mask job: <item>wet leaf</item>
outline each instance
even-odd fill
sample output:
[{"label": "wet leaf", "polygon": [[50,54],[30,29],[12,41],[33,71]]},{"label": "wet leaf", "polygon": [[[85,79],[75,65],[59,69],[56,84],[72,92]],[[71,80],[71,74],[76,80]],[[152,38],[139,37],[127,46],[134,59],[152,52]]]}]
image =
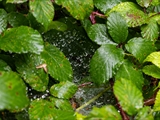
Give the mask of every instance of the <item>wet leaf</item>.
[{"label": "wet leaf", "polygon": [[141,71],[136,69],[136,67],[135,69],[133,63],[129,62],[131,61],[125,60],[121,66],[118,70],[116,75],[115,78],[117,80],[121,80],[119,79],[123,78],[127,80],[131,80],[134,85],[140,90],[142,90],[142,88],[144,81],[143,75]]},{"label": "wet leaf", "polygon": [[143,67],[143,72],[148,75],[158,79],[160,79],[160,68],[154,65],[147,65]]},{"label": "wet leaf", "polygon": [[0,9],[0,34],[6,29],[7,25],[7,14],[5,10],[4,9]]},{"label": "wet leaf", "polygon": [[16,56],[16,63],[15,63],[17,71],[19,72],[22,77],[34,90],[41,91],[45,91],[47,87],[49,80],[48,76],[43,69],[38,69],[35,67],[43,63],[43,61],[39,55],[33,54],[23,54],[25,55],[20,55]]},{"label": "wet leaf", "polygon": [[116,108],[110,105],[106,106],[101,107],[103,108],[98,108],[94,107],[90,113],[86,118],[83,119],[86,120],[94,120],[92,119],[97,120],[95,119],[100,120],[104,120],[102,119],[107,120],[122,120],[122,118],[120,114],[117,110],[118,109],[114,109]]},{"label": "wet leaf", "polygon": [[59,84],[55,84],[51,87],[50,91],[52,95],[59,98],[68,99],[72,97],[73,97],[73,96],[77,90],[77,86],[73,83],[68,81],[64,82],[60,82]]},{"label": "wet leaf", "polygon": [[11,69],[9,65],[6,65],[8,64],[4,61],[0,59],[0,71],[11,71]]},{"label": "wet leaf", "polygon": [[153,110],[156,111],[160,111],[160,89],[157,93],[155,103],[153,107]]},{"label": "wet leaf", "polygon": [[128,34],[128,27],[125,19],[120,14],[116,12],[112,12],[109,16],[108,18],[107,25],[108,31],[112,38],[116,43],[121,43],[126,41]]},{"label": "wet leaf", "polygon": [[25,108],[29,104],[29,100],[26,93],[27,93],[25,84],[24,83],[18,74],[15,73],[10,71],[11,72],[7,72],[1,71],[0,74],[0,110],[2,110],[6,109],[12,111],[19,111]]},{"label": "wet leaf", "polygon": [[127,80],[122,78],[120,80],[116,80],[113,87],[114,93],[117,98],[118,99],[121,106],[122,106],[123,110],[127,112],[127,114],[131,115],[135,115],[139,110],[140,109],[143,107],[143,97],[141,91],[133,84],[131,80]]},{"label": "wet leaf", "polygon": [[105,44],[107,45],[102,45],[95,53],[91,60],[90,65],[90,73],[91,77],[96,84],[99,85],[106,83],[110,78],[112,78],[116,71],[116,69],[118,69],[121,64],[123,60],[124,54],[122,49],[118,48],[114,45],[113,45]]},{"label": "wet leaf", "polygon": [[53,19],[54,15],[54,8],[51,1],[49,0],[30,0],[29,3],[30,11],[39,23],[40,23],[47,29]]},{"label": "wet leaf", "polygon": [[16,3],[17,4],[27,2],[27,0],[8,0],[5,2],[10,3]]},{"label": "wet leaf", "polygon": [[138,58],[136,59],[140,61],[138,62],[143,62],[143,61],[148,55],[156,50],[154,45],[152,41],[150,40],[145,39],[138,37],[140,38],[134,38],[130,39],[126,45],[125,44],[125,48],[128,49],[126,50],[133,54],[134,57],[135,55],[135,58]]},{"label": "wet leaf", "polygon": [[105,24],[95,24],[91,26],[90,27],[87,32],[88,35],[90,39],[100,45],[105,44],[115,44],[115,43],[111,41],[111,39],[107,33],[107,28]]},{"label": "wet leaf", "polygon": [[55,0],[56,3],[60,5],[60,4],[68,10],[72,16],[78,20],[82,20],[86,17],[90,17],[89,16],[92,11],[94,7],[93,6],[93,0],[86,0],[88,1],[84,0],[68,0],[70,1],[66,0],[61,1],[63,0]]},{"label": "wet leaf", "polygon": [[4,33],[3,36],[0,37],[0,49],[1,49],[5,51],[13,52],[18,53],[26,53],[30,52],[38,54],[42,51],[43,51],[43,40],[40,34],[35,30],[29,27],[25,26],[19,26],[21,27],[7,29]]},{"label": "wet leaf", "polygon": [[149,7],[152,1],[150,0],[136,0],[139,5],[143,7],[146,7],[147,9],[148,5]]}]

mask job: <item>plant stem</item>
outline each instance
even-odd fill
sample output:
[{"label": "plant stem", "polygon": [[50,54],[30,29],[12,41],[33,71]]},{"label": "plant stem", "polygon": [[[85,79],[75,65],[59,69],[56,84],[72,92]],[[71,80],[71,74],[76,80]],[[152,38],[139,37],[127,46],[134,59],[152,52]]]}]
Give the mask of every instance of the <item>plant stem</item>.
[{"label": "plant stem", "polygon": [[90,100],[78,108],[76,109],[76,113],[77,112],[82,109],[84,108],[93,102],[101,96],[102,96],[102,94],[109,90],[111,87],[110,85],[109,87],[108,87],[99,93],[98,95],[94,97]]}]

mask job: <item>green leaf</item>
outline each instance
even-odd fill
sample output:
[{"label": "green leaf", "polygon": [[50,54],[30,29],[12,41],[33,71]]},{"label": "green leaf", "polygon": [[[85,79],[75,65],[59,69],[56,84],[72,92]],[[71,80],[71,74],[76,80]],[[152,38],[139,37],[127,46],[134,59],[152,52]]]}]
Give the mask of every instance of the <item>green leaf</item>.
[{"label": "green leaf", "polygon": [[30,52],[38,54],[42,51],[43,51],[43,40],[40,34],[35,30],[29,27],[25,26],[19,26],[21,27],[7,29],[1,37],[0,35],[0,49],[4,50],[5,51],[13,52],[18,53],[25,53]]},{"label": "green leaf", "polygon": [[128,27],[134,27],[141,26],[141,25],[146,23],[147,17],[147,15],[141,10],[139,6],[132,2],[123,2],[119,4],[112,8],[107,14],[108,16],[111,12],[115,11],[118,12],[125,18],[128,25]]},{"label": "green leaf", "polygon": [[148,23],[148,24],[141,27],[141,31],[142,37],[147,39],[150,40],[154,41],[158,39],[159,33],[159,26],[158,26],[156,21],[152,21]]},{"label": "green leaf", "polygon": [[135,58],[138,58],[136,59],[140,61],[138,62],[143,62],[143,61],[148,55],[156,50],[154,45],[152,41],[150,40],[145,39],[138,37],[140,38],[135,38],[137,37],[130,39],[126,45],[125,44],[125,48],[128,49],[126,50],[133,54]]},{"label": "green leaf", "polygon": [[64,82],[60,82],[59,84],[54,84],[50,89],[51,94],[56,97],[65,99],[69,99],[69,98],[73,97],[73,96],[77,90],[77,86],[73,83],[68,81]]},{"label": "green leaf", "polygon": [[0,74],[0,93],[1,97],[0,102],[0,110],[2,110],[6,109],[12,111],[19,111],[23,109],[28,106],[29,100],[26,93],[27,93],[25,84],[24,83],[20,77],[20,76],[15,73],[10,71],[11,72],[7,72],[1,71]]},{"label": "green leaf", "polygon": [[90,17],[89,16],[92,11],[94,7],[93,6],[93,0],[86,0],[88,1],[84,0],[62,0],[64,1],[60,0],[55,0],[56,3],[60,5],[60,4],[68,10],[72,16],[78,20],[82,20],[86,17]]},{"label": "green leaf", "polygon": [[36,67],[40,65],[42,66],[43,62],[43,61],[39,55],[33,54],[23,54],[25,55],[20,55],[16,56],[16,60],[15,58],[16,63],[15,63],[17,71],[18,71],[26,82],[34,89],[38,91],[45,91],[47,87],[49,80],[48,76],[43,69],[37,69]]},{"label": "green leaf", "polygon": [[107,23],[107,27],[109,31],[108,31],[112,38],[116,43],[121,43],[126,41],[128,34],[128,27],[126,22],[124,18],[125,17],[122,17],[119,13],[115,12],[113,12],[109,15]]},{"label": "green leaf", "polygon": [[118,4],[122,2],[128,1],[126,0],[92,0],[94,1],[94,5],[104,13],[105,13],[111,9]]},{"label": "green leaf", "polygon": [[27,2],[27,0],[7,0],[6,3],[16,3],[17,4]]},{"label": "green leaf", "polygon": [[6,65],[8,64],[4,61],[0,59],[0,71],[11,71],[11,69],[9,65]]},{"label": "green leaf", "polygon": [[57,21],[52,21],[49,26],[47,30],[48,31],[52,29],[56,29],[58,31],[63,31],[67,30],[67,25],[61,22]]},{"label": "green leaf", "polygon": [[156,67],[158,66],[152,65],[147,65],[143,67],[143,72],[148,75],[158,79],[160,79],[160,68]]},{"label": "green leaf", "polygon": [[160,5],[160,1],[158,0],[152,0],[151,3],[153,6]]},{"label": "green leaf", "polygon": [[15,12],[12,12],[7,15],[7,16],[9,24],[13,27],[17,27],[22,25],[27,26],[29,23],[27,19],[23,14]]},{"label": "green leaf", "polygon": [[151,62],[155,65],[160,68],[160,52],[152,52],[151,54],[147,56],[147,58],[142,62]]},{"label": "green leaf", "polygon": [[138,111],[139,109],[143,107],[143,97],[141,91],[133,84],[131,80],[127,80],[122,78],[120,80],[116,80],[113,87],[114,93],[115,95],[119,101],[120,105],[121,105],[123,110],[127,112],[127,114],[131,115],[135,115]]},{"label": "green leaf", "polygon": [[153,110],[156,111],[160,111],[160,89],[157,93],[154,106],[153,105]]},{"label": "green leaf", "polygon": [[45,49],[41,54],[41,58],[44,60],[47,65],[48,73],[54,78],[59,81],[72,81],[72,77],[73,73],[72,68],[68,60],[60,50],[54,46],[49,44],[46,44]]},{"label": "green leaf", "polygon": [[121,66],[117,72],[117,73],[115,77],[116,80],[121,80],[119,79],[123,78],[127,80],[131,80],[134,85],[140,90],[142,90],[142,88],[144,81],[143,75],[141,71],[136,69],[136,67],[135,69],[133,63],[129,62],[131,61],[125,60],[123,64]]},{"label": "green leaf", "polygon": [[6,29],[7,25],[7,14],[5,10],[4,9],[0,9],[0,34]]},{"label": "green leaf", "polygon": [[96,84],[99,85],[100,85],[107,82],[110,78],[112,78],[116,71],[116,69],[118,69],[123,60],[124,54],[122,49],[118,48],[114,45],[113,45],[105,44],[107,45],[102,45],[95,53],[91,60],[90,65],[90,73],[91,77]]},{"label": "green leaf", "polygon": [[86,120],[122,120],[122,118],[120,114],[117,110],[116,108],[111,105],[106,105],[108,106],[103,106],[102,108],[98,108],[94,107],[90,113],[85,119]]},{"label": "green leaf", "polygon": [[148,5],[149,7],[152,1],[150,0],[136,0],[139,5],[143,7],[146,7],[147,9]]},{"label": "green leaf", "polygon": [[54,15],[54,8],[52,4],[51,0],[30,0],[29,3],[30,11],[39,23],[41,23],[45,28],[46,29],[47,29],[53,19]]},{"label": "green leaf", "polygon": [[105,24],[95,24],[91,26],[90,27],[87,32],[88,35],[90,39],[100,45],[105,44],[114,44],[116,43],[112,42],[108,34],[107,33],[107,28]]},{"label": "green leaf", "polygon": [[146,106],[141,109],[139,111],[135,117],[135,120],[154,120],[154,117],[153,117],[151,108],[148,106]]}]

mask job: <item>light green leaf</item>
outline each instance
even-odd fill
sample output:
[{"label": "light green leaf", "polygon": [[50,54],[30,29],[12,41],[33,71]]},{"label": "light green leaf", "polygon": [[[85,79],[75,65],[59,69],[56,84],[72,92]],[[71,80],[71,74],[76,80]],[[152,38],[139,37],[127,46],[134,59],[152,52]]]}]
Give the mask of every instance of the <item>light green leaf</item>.
[{"label": "light green leaf", "polygon": [[152,41],[150,40],[145,39],[138,37],[140,38],[135,38],[137,37],[130,39],[126,45],[125,46],[125,47],[127,50],[128,51],[134,55],[136,59],[140,61],[138,62],[143,62],[144,59],[151,53],[155,51],[155,47]]},{"label": "light green leaf", "polygon": [[93,0],[86,0],[88,1],[84,0],[62,0],[64,1],[60,0],[55,0],[56,3],[63,6],[64,7],[69,11],[72,16],[78,20],[82,20],[86,17],[90,17],[89,16],[92,11],[94,7],[93,6]]},{"label": "light green leaf", "polygon": [[136,0],[139,5],[143,7],[146,7],[147,9],[148,5],[149,7],[152,1],[150,0]]},{"label": "light green leaf", "polygon": [[90,27],[87,32],[88,35],[90,39],[100,45],[105,44],[115,44],[115,43],[111,41],[111,39],[107,33],[107,28],[105,24],[95,24],[91,26]]},{"label": "light green leaf", "polygon": [[43,61],[40,57],[39,55],[33,54],[23,54],[25,55],[20,55],[16,56],[15,63],[17,71],[21,74],[22,78],[35,90],[40,91],[45,91],[47,87],[49,80],[48,76],[43,69],[44,68],[40,69],[35,68],[40,65],[42,66],[43,65]]},{"label": "light green leaf", "polygon": [[13,52],[18,53],[26,53],[30,52],[38,54],[42,51],[43,51],[43,40],[40,34],[35,30],[29,27],[25,26],[19,26],[21,27],[7,29],[1,37],[0,35],[0,49],[4,50],[5,51]]},{"label": "light green leaf", "polygon": [[158,79],[160,79],[160,68],[156,67],[158,66],[152,65],[147,65],[143,67],[143,72],[148,75]]},{"label": "light green leaf", "polygon": [[153,107],[153,110],[156,111],[160,111],[160,89],[157,93],[155,103]]},{"label": "light green leaf", "polygon": [[46,68],[48,69],[48,73],[54,78],[59,81],[72,81],[72,77],[73,73],[72,68],[69,61],[68,60],[60,50],[54,46],[49,44],[46,44],[45,49],[41,54],[41,58],[45,61],[45,64],[47,64]]},{"label": "light green leaf", "polygon": [[131,80],[127,80],[122,78],[120,80],[116,80],[113,87],[114,93],[116,97],[119,101],[120,105],[121,105],[123,110],[127,112],[127,114],[131,115],[135,115],[139,110],[139,109],[143,107],[143,97],[141,91],[133,84]]},{"label": "light green leaf", "polygon": [[39,23],[41,23],[45,28],[46,29],[47,29],[53,19],[54,15],[54,8],[52,4],[51,0],[30,0],[29,3],[30,11]]},{"label": "light green leaf", "polygon": [[147,19],[147,15],[143,12],[139,6],[132,2],[123,2],[119,4],[112,8],[107,14],[107,16],[112,12],[114,11],[118,12],[125,18],[128,25],[128,27],[134,27],[141,26],[141,25],[146,23]]},{"label": "light green leaf", "polygon": [[0,59],[0,71],[11,71],[11,69],[9,65],[6,65],[8,64],[4,61]]},{"label": "light green leaf", "polygon": [[141,31],[142,37],[147,39],[150,40],[154,41],[158,39],[159,33],[159,27],[156,21],[152,21],[148,23],[148,24],[141,27]]},{"label": "light green leaf", "polygon": [[64,82],[60,82],[59,84],[54,84],[50,89],[51,94],[56,97],[65,99],[69,99],[69,98],[73,97],[73,96],[77,90],[77,86],[73,83],[68,81]]},{"label": "light green leaf", "polygon": [[135,69],[133,63],[129,62],[131,61],[125,60],[121,66],[118,70],[116,75],[115,78],[117,80],[121,80],[119,79],[123,78],[127,80],[131,80],[134,85],[140,90],[142,90],[142,88],[144,81],[143,75],[141,71],[136,69],[136,67]]},{"label": "light green leaf", "polygon": [[152,52],[151,54],[147,56],[147,58],[142,62],[151,62],[155,65],[160,68],[160,52]]},{"label": "light green leaf", "polygon": [[106,105],[108,106],[103,106],[102,108],[98,108],[94,107],[90,113],[84,120],[122,120],[122,118],[120,114],[117,110],[116,108],[111,105]]},{"label": "light green leaf", "polygon": [[107,27],[109,31],[109,33],[114,41],[117,43],[121,43],[126,41],[128,34],[128,27],[126,22],[124,18],[125,17],[122,17],[119,13],[115,12],[113,12],[109,15],[107,23]]},{"label": "light green leaf", "polygon": [[160,1],[158,0],[152,0],[151,4],[154,6],[159,5],[160,5]]},{"label": "light green leaf", "polygon": [[148,106],[146,106],[141,109],[139,111],[135,117],[135,120],[154,120],[154,117],[153,117],[151,108]]},{"label": "light green leaf", "polygon": [[17,4],[27,2],[27,0],[7,0],[6,3],[16,3]]},{"label": "light green leaf", "polygon": [[111,78],[112,78],[116,71],[116,69],[118,69],[121,64],[123,60],[124,54],[122,49],[118,48],[114,45],[113,45],[105,44],[107,45],[102,45],[95,53],[91,60],[90,65],[90,74],[93,81],[98,85],[104,84],[105,83]]},{"label": "light green leaf", "polygon": [[7,25],[7,14],[5,10],[4,9],[0,9],[0,34],[6,29]]},{"label": "light green leaf", "polygon": [[6,109],[12,111],[19,111],[25,108],[29,104],[29,100],[26,93],[27,93],[25,84],[24,83],[18,74],[15,73],[10,71],[11,72],[8,72],[0,71],[0,110],[2,110]]}]

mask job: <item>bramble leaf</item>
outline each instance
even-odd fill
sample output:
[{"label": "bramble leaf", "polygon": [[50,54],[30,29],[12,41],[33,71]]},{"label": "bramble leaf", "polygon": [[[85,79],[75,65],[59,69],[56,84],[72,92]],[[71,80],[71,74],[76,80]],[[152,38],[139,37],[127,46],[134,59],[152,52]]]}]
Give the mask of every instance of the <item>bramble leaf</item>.
[{"label": "bramble leaf", "polygon": [[113,87],[114,93],[123,109],[125,111],[130,115],[135,115],[139,110],[140,109],[143,107],[143,97],[141,91],[133,84],[131,80],[129,80],[121,78],[120,80],[116,80]]}]

